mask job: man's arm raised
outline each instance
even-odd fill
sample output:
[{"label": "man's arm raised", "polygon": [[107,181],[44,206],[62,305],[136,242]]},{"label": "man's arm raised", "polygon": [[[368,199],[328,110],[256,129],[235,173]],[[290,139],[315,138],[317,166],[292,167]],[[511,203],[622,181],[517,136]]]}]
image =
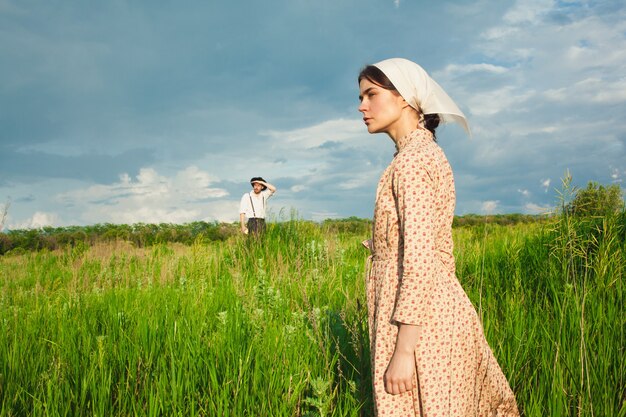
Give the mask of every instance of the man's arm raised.
[{"label": "man's arm raised", "polygon": [[272,194],[276,191],[276,187],[273,185],[267,182],[263,181],[259,181],[257,182],[265,186],[270,190]]}]

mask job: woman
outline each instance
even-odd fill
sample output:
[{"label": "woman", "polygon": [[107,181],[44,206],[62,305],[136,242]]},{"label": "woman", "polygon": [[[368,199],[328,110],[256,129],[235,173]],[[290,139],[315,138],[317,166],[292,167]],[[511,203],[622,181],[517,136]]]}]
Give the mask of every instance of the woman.
[{"label": "woman", "polygon": [[365,67],[359,75],[360,110],[369,133],[387,133],[395,143],[397,152],[392,162],[382,175],[377,190],[372,241],[366,242],[372,253],[367,289],[375,409],[378,416],[519,416],[514,396],[485,339],[477,313],[456,278],[451,229],[455,203],[454,181],[450,166],[443,152],[435,142],[435,130],[441,121],[456,121],[469,131],[465,117],[448,95],[420,66],[408,60],[395,58]]}]

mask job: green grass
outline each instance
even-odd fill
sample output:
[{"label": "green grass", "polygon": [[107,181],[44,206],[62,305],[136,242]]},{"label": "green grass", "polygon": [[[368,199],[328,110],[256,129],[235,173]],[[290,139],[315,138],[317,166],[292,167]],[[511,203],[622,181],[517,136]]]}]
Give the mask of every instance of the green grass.
[{"label": "green grass", "polygon": [[[367,416],[372,414],[369,355],[364,290],[365,253],[360,244],[366,233],[296,221],[270,224],[262,246],[239,238],[191,245],[163,244],[141,249],[122,242],[0,256],[0,417],[29,415],[48,416]],[[512,386],[524,416],[626,416],[626,386],[624,284],[626,248],[619,218],[588,222],[563,216],[548,222],[511,225],[484,224],[454,229],[457,275],[483,319],[486,336]]]}]

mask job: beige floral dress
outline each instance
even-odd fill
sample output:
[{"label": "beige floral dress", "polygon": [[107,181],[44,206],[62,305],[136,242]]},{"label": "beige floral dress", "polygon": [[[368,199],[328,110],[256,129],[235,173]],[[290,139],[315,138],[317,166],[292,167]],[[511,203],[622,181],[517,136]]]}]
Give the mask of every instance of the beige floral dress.
[{"label": "beige floral dress", "polygon": [[[426,129],[418,129],[398,141],[396,156],[381,177],[377,191],[374,220],[371,263],[367,281],[367,291],[375,408],[377,416],[519,416],[513,393],[484,337],[481,323],[473,306],[456,278],[451,229],[455,204],[455,190],[451,168],[443,152]],[[415,389],[404,394],[392,395],[385,392],[383,377],[394,350],[399,322],[422,326],[415,352]]]}]

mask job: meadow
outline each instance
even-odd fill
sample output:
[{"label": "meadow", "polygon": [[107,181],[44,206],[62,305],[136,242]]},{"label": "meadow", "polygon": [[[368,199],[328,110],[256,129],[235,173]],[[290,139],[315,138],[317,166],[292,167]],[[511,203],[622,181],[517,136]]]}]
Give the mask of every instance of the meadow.
[{"label": "meadow", "polygon": [[[213,241],[198,239],[193,243],[156,243],[143,247],[119,238],[91,245],[80,243],[54,250],[12,251],[0,257],[0,416],[368,416],[372,414],[367,318],[364,283],[366,254],[359,242],[368,237],[367,228],[289,220],[270,224],[261,245],[239,236]],[[626,266],[626,215],[580,219],[561,214],[546,221],[505,225],[486,223],[454,227],[457,275],[482,318],[487,338],[512,387],[524,416],[626,416],[626,321],[623,278]]]}]

